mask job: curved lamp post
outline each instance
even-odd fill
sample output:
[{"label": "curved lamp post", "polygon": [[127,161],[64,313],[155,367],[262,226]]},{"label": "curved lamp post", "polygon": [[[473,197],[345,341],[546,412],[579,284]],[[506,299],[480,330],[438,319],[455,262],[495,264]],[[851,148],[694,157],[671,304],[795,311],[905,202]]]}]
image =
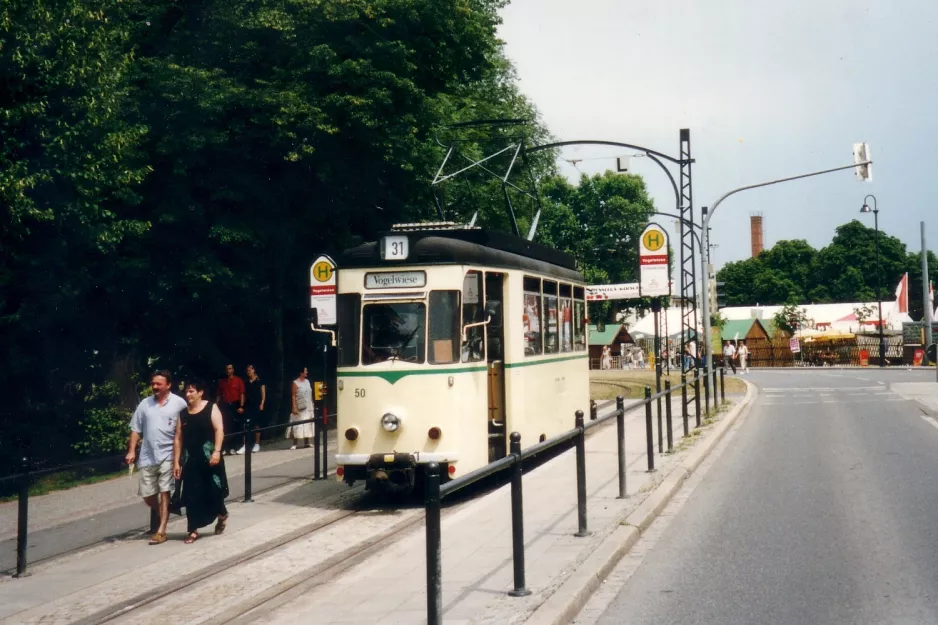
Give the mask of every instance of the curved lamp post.
[{"label": "curved lamp post", "polygon": [[[886,367],[886,341],[884,335],[884,324],[882,308],[882,261],[879,242],[878,213],[877,202],[874,195],[868,194],[864,199],[860,212],[864,214],[872,212],[874,216],[875,241],[877,268],[877,297],[879,321],[878,325],[879,331],[879,349],[880,367]],[[872,197],[873,205],[872,210],[866,201]]]}]

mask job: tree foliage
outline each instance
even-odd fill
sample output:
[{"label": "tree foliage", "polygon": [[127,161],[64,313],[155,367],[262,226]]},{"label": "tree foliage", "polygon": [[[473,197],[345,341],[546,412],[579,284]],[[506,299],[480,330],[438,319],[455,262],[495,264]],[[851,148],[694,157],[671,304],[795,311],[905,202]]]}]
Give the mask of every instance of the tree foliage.
[{"label": "tree foliage", "polygon": [[[908,253],[905,246],[899,239],[880,232],[877,238],[875,229],[854,220],[837,228],[832,243],[817,251],[804,240],[781,241],[756,257],[726,264],[718,273],[718,280],[723,281],[728,306],[866,302],[877,300],[877,294],[885,300],[893,299],[896,286],[906,271],[910,277],[910,313],[914,316],[921,316],[921,255]],[[929,253],[929,272],[933,277],[938,270],[938,259]]]}]

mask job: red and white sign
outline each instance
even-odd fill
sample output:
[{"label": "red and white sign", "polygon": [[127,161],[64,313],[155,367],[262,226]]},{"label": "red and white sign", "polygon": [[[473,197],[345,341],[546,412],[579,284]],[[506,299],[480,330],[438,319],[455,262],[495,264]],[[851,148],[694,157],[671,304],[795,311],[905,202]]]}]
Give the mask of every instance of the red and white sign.
[{"label": "red and white sign", "polygon": [[638,283],[624,283],[620,284],[600,285],[586,286],[586,301],[599,301],[629,299],[637,299],[641,297],[640,291]]},{"label": "red and white sign", "polygon": [[671,284],[668,263],[668,236],[665,230],[657,224],[651,222],[644,230],[639,242],[640,276],[639,288],[642,297],[652,297],[667,296],[671,294],[670,288]]},{"label": "red and white sign", "polygon": [[330,257],[322,255],[310,267],[310,308],[317,310],[318,326],[336,325],[336,307],[337,285],[336,264]]}]

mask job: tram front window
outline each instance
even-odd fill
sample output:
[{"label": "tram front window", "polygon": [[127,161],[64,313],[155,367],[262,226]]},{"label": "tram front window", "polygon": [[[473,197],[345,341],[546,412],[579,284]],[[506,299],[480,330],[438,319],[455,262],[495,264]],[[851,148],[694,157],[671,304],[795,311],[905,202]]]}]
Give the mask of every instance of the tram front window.
[{"label": "tram front window", "polygon": [[426,306],[422,303],[382,303],[380,304],[367,304],[363,310],[363,320],[364,332],[362,347],[362,365],[368,365],[395,359],[415,363],[423,363],[425,359]]}]

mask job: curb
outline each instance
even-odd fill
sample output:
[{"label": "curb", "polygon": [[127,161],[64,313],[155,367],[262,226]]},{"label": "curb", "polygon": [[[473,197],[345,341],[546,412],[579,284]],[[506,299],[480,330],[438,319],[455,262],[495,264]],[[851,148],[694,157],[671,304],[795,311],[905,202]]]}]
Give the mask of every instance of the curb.
[{"label": "curb", "polygon": [[743,400],[715,425],[713,433],[692,450],[684,460],[671,471],[668,475],[640,505],[623,519],[618,527],[600,544],[559,588],[544,601],[524,623],[528,625],[567,625],[573,620],[602,582],[660,514],[690,475],[694,472],[721,440],[740,415],[748,412],[758,391],[752,383],[745,381],[748,390]]}]

